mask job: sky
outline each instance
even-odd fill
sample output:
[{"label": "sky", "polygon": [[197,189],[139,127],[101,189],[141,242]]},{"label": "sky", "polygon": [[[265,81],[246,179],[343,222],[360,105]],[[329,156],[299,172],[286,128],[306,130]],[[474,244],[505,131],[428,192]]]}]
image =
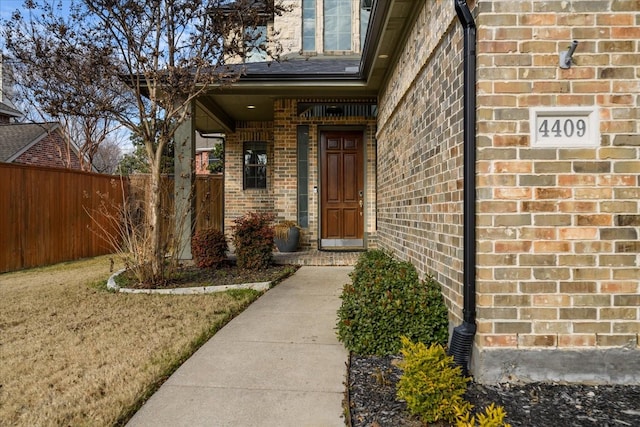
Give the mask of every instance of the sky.
[{"label": "sky", "polygon": [[[22,9],[25,0],[0,0],[0,22],[9,19],[15,10]],[[129,139],[129,131],[122,129],[117,131],[116,130],[115,138],[123,152],[126,153],[134,151]],[[0,50],[4,50],[4,40],[3,37],[0,41]],[[61,2],[63,6],[70,4],[70,0],[62,0]],[[61,0],[53,0],[57,3]]]},{"label": "sky", "polygon": [[[24,0],[0,0],[0,21],[4,21],[10,18],[14,11],[23,9]],[[45,0],[48,1],[53,1],[57,4],[59,3],[64,6],[70,4],[70,0]],[[0,40],[0,48],[4,47],[4,40]]]},{"label": "sky", "polygon": [[15,10],[22,8],[24,0],[0,0],[0,19],[8,19]]}]

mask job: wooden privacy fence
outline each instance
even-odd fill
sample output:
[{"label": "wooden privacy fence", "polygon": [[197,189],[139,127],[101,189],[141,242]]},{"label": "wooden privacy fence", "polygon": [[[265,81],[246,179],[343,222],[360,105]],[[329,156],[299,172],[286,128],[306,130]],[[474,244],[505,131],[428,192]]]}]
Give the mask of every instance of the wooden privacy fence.
[{"label": "wooden privacy fence", "polygon": [[[111,209],[112,219],[127,196],[130,203],[138,203],[143,211],[145,198],[144,185],[149,176],[137,175],[127,178],[62,169],[0,163],[0,273],[110,253],[114,251],[98,231],[102,227],[114,231],[112,221],[103,214],[105,208]],[[211,227],[223,230],[223,176],[212,175],[197,177],[195,185],[195,230]],[[170,207],[163,214],[163,230],[167,233],[173,232],[173,181],[171,177],[164,177],[163,201]]]},{"label": "wooden privacy fence", "polygon": [[[223,230],[224,206],[223,175],[200,175],[196,177],[194,189],[192,193],[195,197],[194,202],[194,222],[196,231],[208,228]],[[176,216],[173,189],[174,189],[173,177],[164,175],[162,179],[162,204],[164,208],[162,214],[162,220],[163,241],[167,240],[169,236],[174,230]],[[141,205],[140,210],[144,209],[143,205],[148,200],[145,193],[150,176],[145,174],[130,175],[130,198],[134,200]]]},{"label": "wooden privacy fence", "polygon": [[112,251],[108,244],[97,232],[98,225],[110,229],[111,225],[106,217],[92,214],[98,211],[103,203],[121,204],[124,196],[121,181],[119,177],[77,171],[68,169],[39,167],[0,163],[0,272],[10,271],[105,254]]}]

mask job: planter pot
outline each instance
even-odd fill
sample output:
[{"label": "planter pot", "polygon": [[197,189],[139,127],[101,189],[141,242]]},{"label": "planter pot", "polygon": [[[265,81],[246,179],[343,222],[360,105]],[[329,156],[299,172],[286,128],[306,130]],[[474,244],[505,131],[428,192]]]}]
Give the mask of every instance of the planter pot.
[{"label": "planter pot", "polygon": [[286,239],[282,239],[277,237],[273,239],[276,245],[280,253],[281,252],[294,252],[297,250],[299,241],[300,234],[300,230],[296,227],[290,227]]}]

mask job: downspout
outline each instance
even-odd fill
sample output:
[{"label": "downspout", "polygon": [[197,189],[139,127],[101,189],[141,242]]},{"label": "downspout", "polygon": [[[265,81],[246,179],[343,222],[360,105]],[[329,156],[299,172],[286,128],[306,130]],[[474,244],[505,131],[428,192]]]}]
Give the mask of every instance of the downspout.
[{"label": "downspout", "polygon": [[463,99],[464,103],[463,112],[463,143],[464,163],[463,168],[464,182],[463,195],[464,205],[463,220],[464,224],[463,239],[463,323],[454,328],[448,354],[453,355],[455,364],[461,367],[464,375],[467,376],[476,330],[476,279],[475,192],[475,170],[476,158],[475,154],[476,100],[476,25],[468,6],[466,0],[454,0],[456,13],[464,31],[464,74]]}]

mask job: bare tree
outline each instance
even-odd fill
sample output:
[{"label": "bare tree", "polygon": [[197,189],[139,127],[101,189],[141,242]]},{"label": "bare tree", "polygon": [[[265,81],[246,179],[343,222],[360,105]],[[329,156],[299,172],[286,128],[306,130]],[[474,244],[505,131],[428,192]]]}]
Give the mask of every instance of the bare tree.
[{"label": "bare tree", "polygon": [[106,97],[106,94],[93,93],[93,97],[83,107],[82,111],[73,111],[67,107],[61,108],[61,104],[59,85],[52,84],[52,76],[47,76],[25,63],[17,61],[12,61],[10,66],[14,80],[13,100],[25,114],[22,121],[38,123],[55,121],[60,124],[59,130],[65,142],[65,146],[58,149],[60,158],[67,167],[72,167],[71,152],[76,151],[81,170],[91,171],[94,158],[101,144],[106,141],[109,135],[117,130],[119,126],[110,116],[100,109],[100,105],[111,100],[106,99],[95,103],[96,97]]},{"label": "bare tree", "polygon": [[117,173],[118,166],[122,158],[122,151],[119,145],[113,139],[108,139],[99,146],[93,158],[93,167],[96,172],[104,174],[113,174]]},{"label": "bare tree", "polygon": [[67,112],[77,116],[90,116],[99,113],[114,119],[129,129],[144,141],[151,177],[148,190],[149,200],[146,215],[147,226],[151,228],[148,250],[153,282],[162,280],[164,254],[160,231],[161,193],[161,167],[164,148],[173,138],[178,127],[189,118],[192,101],[215,85],[231,84],[239,78],[242,68],[224,64],[228,57],[242,57],[257,47],[268,52],[269,58],[278,58],[280,46],[272,41],[267,44],[256,29],[266,16],[282,13],[283,7],[269,0],[84,0],[70,3],[67,16],[46,1],[28,0],[24,3],[28,13],[17,12],[5,26],[6,45],[10,53],[41,81],[47,89],[34,94],[40,102],[52,97],[48,102],[59,112]]}]

